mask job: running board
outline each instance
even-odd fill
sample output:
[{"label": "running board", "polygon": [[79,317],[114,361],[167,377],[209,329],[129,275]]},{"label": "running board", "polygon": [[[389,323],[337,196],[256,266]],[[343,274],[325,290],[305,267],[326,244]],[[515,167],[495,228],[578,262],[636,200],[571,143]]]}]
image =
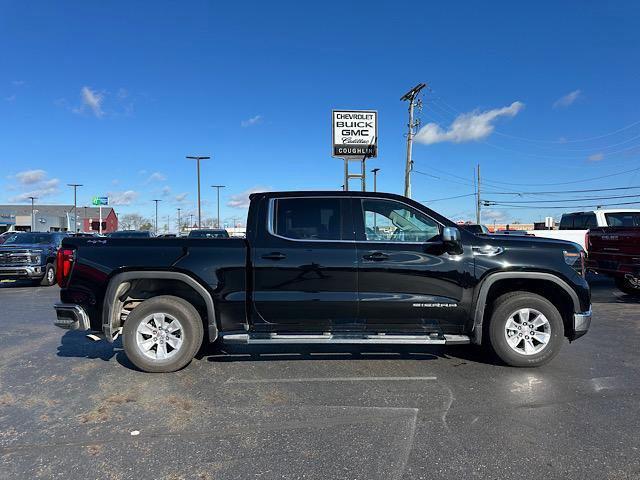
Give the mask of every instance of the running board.
[{"label": "running board", "polygon": [[469,344],[471,339],[465,335],[392,335],[380,334],[350,335],[342,335],[329,333],[308,335],[300,334],[282,334],[273,333],[260,335],[244,334],[232,334],[222,335],[223,342],[230,344],[249,344],[254,345],[263,344],[417,344],[440,345]]}]

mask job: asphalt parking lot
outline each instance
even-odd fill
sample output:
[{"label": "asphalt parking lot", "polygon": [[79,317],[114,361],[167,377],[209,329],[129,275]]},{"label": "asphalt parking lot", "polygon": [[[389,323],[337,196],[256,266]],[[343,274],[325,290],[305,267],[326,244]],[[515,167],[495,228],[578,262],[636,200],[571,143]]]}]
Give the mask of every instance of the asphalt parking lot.
[{"label": "asphalt parking lot", "polygon": [[58,287],[0,286],[1,326],[0,345],[0,478],[135,479],[295,479],[572,478],[615,479],[640,478],[640,302],[618,292],[607,279],[594,280],[594,320],[588,336],[564,348],[555,361],[540,369],[516,369],[494,364],[469,347],[353,348],[333,347],[261,349],[240,346],[225,354],[210,350],[182,371],[171,374],[144,374],[133,369],[118,346],[89,340],[78,332],[64,332],[52,326]]}]

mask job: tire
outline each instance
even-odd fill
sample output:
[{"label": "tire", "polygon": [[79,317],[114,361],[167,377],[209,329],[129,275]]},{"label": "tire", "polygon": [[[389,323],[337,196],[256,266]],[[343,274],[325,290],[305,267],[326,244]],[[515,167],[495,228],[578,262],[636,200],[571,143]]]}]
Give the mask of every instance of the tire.
[{"label": "tire", "polygon": [[54,264],[48,263],[45,270],[45,274],[39,283],[42,286],[51,286],[55,285],[56,281],[56,274]]},{"label": "tire", "polygon": [[489,326],[489,334],[490,348],[505,364],[516,367],[538,367],[548,362],[558,354],[564,340],[564,326],[562,318],[557,308],[550,302],[542,296],[524,291],[517,291],[503,295],[496,300],[494,304]]},{"label": "tire", "polygon": [[636,296],[640,296],[640,288],[636,288],[629,282],[627,278],[623,277],[615,277],[615,283],[617,288],[624,293],[629,295]]},{"label": "tire", "polygon": [[[171,372],[179,370],[189,364],[202,344],[204,332],[202,320],[197,310],[188,302],[182,298],[171,296],[157,296],[144,301],[129,314],[123,329],[123,344],[125,353],[131,362],[138,368],[146,372]],[[167,339],[166,343],[163,338]]]}]

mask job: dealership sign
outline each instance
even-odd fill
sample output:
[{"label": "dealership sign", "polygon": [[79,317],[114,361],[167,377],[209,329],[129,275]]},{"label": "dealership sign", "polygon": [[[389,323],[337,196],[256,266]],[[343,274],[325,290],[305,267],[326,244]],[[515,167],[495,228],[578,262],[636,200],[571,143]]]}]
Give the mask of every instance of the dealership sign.
[{"label": "dealership sign", "polygon": [[97,196],[92,198],[92,204],[97,206],[108,205],[108,197],[103,197]]},{"label": "dealership sign", "polygon": [[332,156],[342,158],[356,157],[367,158],[377,157],[377,111],[365,110],[334,110],[332,113],[332,133],[333,145]]}]

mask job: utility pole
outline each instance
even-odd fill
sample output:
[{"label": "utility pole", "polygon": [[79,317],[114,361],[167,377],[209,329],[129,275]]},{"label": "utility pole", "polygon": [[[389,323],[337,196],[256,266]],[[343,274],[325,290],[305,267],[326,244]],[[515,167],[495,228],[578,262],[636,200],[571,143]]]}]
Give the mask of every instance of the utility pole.
[{"label": "utility pole", "polygon": [[[83,225],[83,232],[85,232],[86,231],[84,227],[85,224],[87,220],[87,206],[82,207],[84,208]],[[89,230],[91,226],[89,224]]]},{"label": "utility pole", "polygon": [[210,156],[186,156],[187,159],[192,159],[197,161],[197,190],[198,212],[198,228],[201,228],[201,210],[200,179],[200,160],[210,159]]},{"label": "utility pole", "polygon": [[170,215],[167,215],[167,224],[165,232],[166,233],[168,234],[170,231]]},{"label": "utility pole", "polygon": [[190,215],[190,218],[189,229],[192,229],[193,223],[193,215],[192,213],[188,215]]},{"label": "utility pole", "polygon": [[178,236],[180,235],[181,231],[181,221],[180,216],[181,208],[177,208],[178,218]]},{"label": "utility pole", "polygon": [[221,188],[225,188],[225,185],[212,185],[210,186],[217,189],[217,215],[216,228],[220,228],[220,190]]},{"label": "utility pole", "polygon": [[152,199],[155,203],[155,230],[154,232],[157,236],[158,230],[158,203],[163,200],[156,199]]},{"label": "utility pole", "polygon": [[74,193],[74,221],[73,225],[74,225],[72,232],[75,233],[77,232],[77,187],[80,187],[84,185],[80,184],[67,184],[67,186],[73,187]]},{"label": "utility pole", "polygon": [[477,164],[477,168],[476,179],[477,179],[476,186],[477,189],[476,194],[476,223],[479,224],[481,223],[481,189],[480,184],[481,186],[480,173],[480,164]]},{"label": "utility pole", "polygon": [[34,207],[34,200],[38,198],[38,197],[31,196],[27,197],[31,199],[31,231],[33,232],[35,229]]},{"label": "utility pole", "polygon": [[421,107],[421,101],[416,99],[421,90],[427,86],[425,83],[419,83],[404,95],[401,97],[401,101],[409,101],[409,117],[407,139],[407,149],[405,169],[405,178],[404,195],[409,198],[411,198],[411,172],[413,167],[412,154],[412,146],[415,128],[418,126],[418,122],[414,122],[414,109],[416,106]]},{"label": "utility pole", "polygon": [[370,171],[372,172],[374,176],[373,183],[373,191],[376,192],[377,192],[377,174],[380,170],[380,168],[375,168]]}]

